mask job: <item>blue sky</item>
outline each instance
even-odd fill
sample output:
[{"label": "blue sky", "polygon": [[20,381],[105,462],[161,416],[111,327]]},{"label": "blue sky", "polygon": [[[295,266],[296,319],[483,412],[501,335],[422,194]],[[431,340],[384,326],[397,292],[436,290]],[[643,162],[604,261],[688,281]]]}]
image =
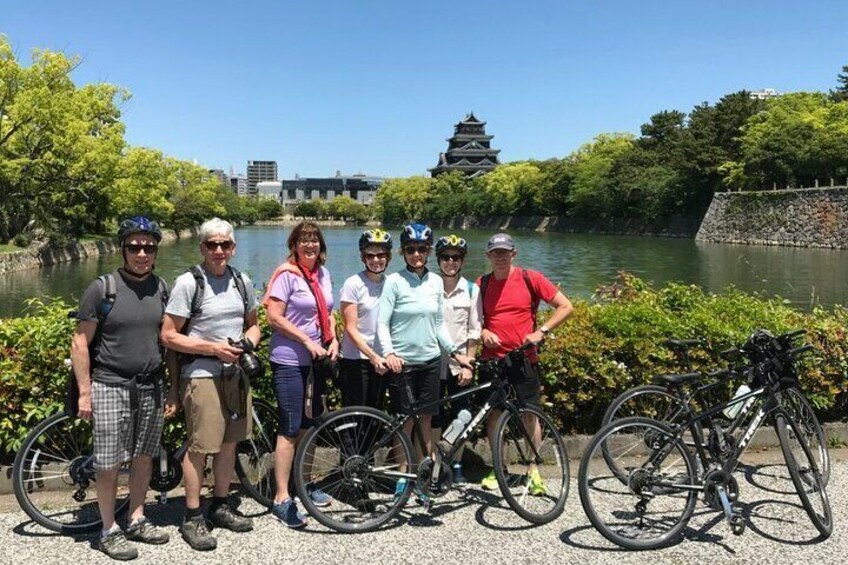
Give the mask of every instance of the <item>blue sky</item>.
[{"label": "blue sky", "polygon": [[172,1],[4,0],[0,4],[0,27],[27,65],[33,48],[44,47],[82,56],[84,61],[73,77],[80,84],[102,80],[129,88],[134,98],[123,107],[128,143],[159,148],[170,155],[243,173],[247,159],[276,159],[283,178],[362,172],[386,177],[421,174],[434,165],[457,121],[472,110],[486,122],[503,161],[563,157],[601,132],[634,131],[653,113],[665,109],[690,110],[694,105],[740,89],[777,88],[780,92],[829,89],[848,58],[848,1],[765,1],[761,0],[636,2],[595,0],[525,1],[430,0],[426,2],[382,1]]}]

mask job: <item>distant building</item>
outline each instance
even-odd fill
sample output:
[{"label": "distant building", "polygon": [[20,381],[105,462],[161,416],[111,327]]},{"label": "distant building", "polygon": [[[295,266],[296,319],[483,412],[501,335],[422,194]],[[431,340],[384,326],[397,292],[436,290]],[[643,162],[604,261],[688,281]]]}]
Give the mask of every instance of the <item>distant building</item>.
[{"label": "distant building", "polygon": [[469,176],[474,177],[492,170],[499,164],[498,157],[499,150],[491,148],[490,143],[494,136],[486,134],[485,128],[486,123],[476,118],[472,112],[456,125],[454,135],[447,140],[449,144],[446,152],[440,154],[438,164],[429,170],[434,177],[440,174],[452,171],[460,171]]},{"label": "distant building", "polygon": [[275,199],[281,202],[281,195],[282,185],[281,181],[277,180],[275,181],[265,181],[259,182],[256,186],[256,195],[258,198]]},{"label": "distant building", "polygon": [[238,196],[243,196],[247,194],[247,179],[243,176],[240,175],[236,176],[229,176],[229,183],[231,188],[234,193],[240,195]]},{"label": "distant building", "polygon": [[365,205],[370,205],[373,201],[376,192],[384,179],[380,177],[374,177],[361,174],[346,176],[337,171],[335,177],[323,178],[301,178],[296,176],[294,180],[282,180],[282,203],[285,204],[317,199],[326,200],[331,200],[337,196],[347,196]]},{"label": "distant building", "polygon": [[749,97],[752,99],[756,99],[763,100],[780,96],[782,94],[775,89],[769,88],[749,92]]},{"label": "distant building", "polygon": [[248,161],[247,166],[247,190],[248,194],[256,194],[256,188],[258,183],[266,181],[278,181],[278,171],[276,161]]}]

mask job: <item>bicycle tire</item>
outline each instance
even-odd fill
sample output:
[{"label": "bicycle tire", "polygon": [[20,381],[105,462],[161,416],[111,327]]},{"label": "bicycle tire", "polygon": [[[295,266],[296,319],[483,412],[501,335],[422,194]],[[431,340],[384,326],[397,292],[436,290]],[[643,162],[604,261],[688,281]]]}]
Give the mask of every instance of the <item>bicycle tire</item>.
[{"label": "bicycle tire", "polygon": [[[320,418],[316,426],[309,430],[297,448],[293,469],[297,493],[307,512],[323,525],[334,530],[347,533],[369,532],[378,529],[401,512],[409,497],[416,480],[410,478],[402,484],[396,475],[405,466],[407,474],[414,468],[412,443],[390,415],[373,408],[354,406],[330,413]],[[318,507],[313,502],[306,487],[313,483],[334,499],[329,506]]]},{"label": "bicycle tire", "polygon": [[[686,415],[682,400],[678,397],[668,392],[666,388],[658,385],[640,385],[626,391],[615,398],[606,411],[603,418],[601,428],[608,426],[613,421],[628,417],[645,417],[657,420],[668,424],[675,423],[680,424],[685,421]],[[606,445],[602,446],[604,457],[611,471],[613,471],[620,480],[627,481],[623,470],[616,468],[615,461],[607,452]],[[700,428],[700,424],[695,425]]]},{"label": "bicycle tire", "polygon": [[783,391],[781,399],[781,407],[791,416],[800,429],[804,431],[806,440],[813,454],[817,456],[817,462],[825,485],[829,483],[830,471],[830,463],[825,434],[812,406],[801,391],[794,386]]},{"label": "bicycle tire", "polygon": [[832,534],[833,528],[833,521],[832,512],[823,479],[816,460],[804,434],[791,416],[784,413],[778,413],[775,417],[775,427],[789,472],[803,507],[823,539],[827,539]]},{"label": "bicycle tire", "polygon": [[254,417],[251,437],[238,443],[236,449],[236,463],[235,468],[237,476],[242,486],[249,496],[265,507],[271,507],[276,493],[276,484],[274,472],[274,461],[277,435],[278,415],[276,408],[269,402],[262,399],[253,398],[252,407]]},{"label": "bicycle tire", "polygon": [[[23,511],[34,521],[49,530],[70,535],[94,531],[102,526],[96,495],[94,472],[92,465],[93,449],[93,438],[90,422],[62,413],[57,413],[43,421],[26,436],[14,461],[12,474],[13,490],[16,498]],[[116,498],[115,513],[118,517],[126,511],[129,504],[128,492]],[[94,491],[95,499],[88,499],[89,491]],[[74,499],[73,494],[84,497],[80,502]],[[122,467],[125,472],[130,466],[126,462]]]},{"label": "bicycle tire", "polygon": [[[657,549],[673,544],[680,538],[695,509],[699,492],[686,488],[697,484],[695,461],[690,451],[680,439],[675,437],[671,429],[662,422],[642,417],[631,417],[614,421],[594,435],[583,455],[578,473],[578,486],[582,506],[588,518],[597,531],[612,543],[629,550]],[[609,444],[609,453],[621,458],[620,465],[628,470],[628,481],[624,484],[609,468],[600,449],[604,443]],[[669,451],[661,461],[655,461],[658,449],[669,446],[672,441]],[[660,518],[658,506],[670,506],[670,518]],[[656,529],[657,535],[648,538]]]},{"label": "bicycle tire", "polygon": [[[498,419],[495,430],[496,443],[493,449],[493,461],[496,477],[503,496],[511,508],[525,520],[538,525],[549,523],[562,514],[568,494],[570,479],[568,454],[561,436],[550,418],[537,408],[528,406],[519,410],[519,416],[509,410],[505,410]],[[528,414],[538,418],[541,430],[541,440],[537,450],[540,456],[544,458],[541,465],[537,464],[533,450],[527,446],[523,420]],[[509,456],[510,446],[518,455],[518,460],[515,464]],[[534,479],[534,471],[539,474]]]}]

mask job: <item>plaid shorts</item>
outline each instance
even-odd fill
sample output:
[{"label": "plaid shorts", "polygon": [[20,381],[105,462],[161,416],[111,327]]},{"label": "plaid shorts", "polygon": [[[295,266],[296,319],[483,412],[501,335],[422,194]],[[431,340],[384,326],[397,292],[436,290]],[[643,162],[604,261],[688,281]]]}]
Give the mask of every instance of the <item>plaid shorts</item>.
[{"label": "plaid shorts", "polygon": [[158,451],[164,422],[162,397],[157,403],[156,390],[138,390],[138,412],[136,421],[133,422],[129,388],[118,384],[108,384],[95,381],[92,385],[92,412],[94,443],[94,469],[99,470],[107,470],[141,455],[154,456]]}]

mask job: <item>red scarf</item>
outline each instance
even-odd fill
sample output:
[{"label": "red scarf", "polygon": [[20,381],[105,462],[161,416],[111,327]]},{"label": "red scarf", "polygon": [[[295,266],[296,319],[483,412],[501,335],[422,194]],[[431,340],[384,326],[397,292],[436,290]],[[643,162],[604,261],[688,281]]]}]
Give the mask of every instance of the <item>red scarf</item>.
[{"label": "red scarf", "polygon": [[297,262],[297,266],[308,284],[315,299],[318,312],[318,323],[321,336],[321,341],[322,345],[326,346],[330,344],[334,337],[330,324],[329,313],[323,292],[319,282],[318,277],[320,270],[320,266],[316,263],[315,268],[311,271],[307,269],[303,264]]}]

